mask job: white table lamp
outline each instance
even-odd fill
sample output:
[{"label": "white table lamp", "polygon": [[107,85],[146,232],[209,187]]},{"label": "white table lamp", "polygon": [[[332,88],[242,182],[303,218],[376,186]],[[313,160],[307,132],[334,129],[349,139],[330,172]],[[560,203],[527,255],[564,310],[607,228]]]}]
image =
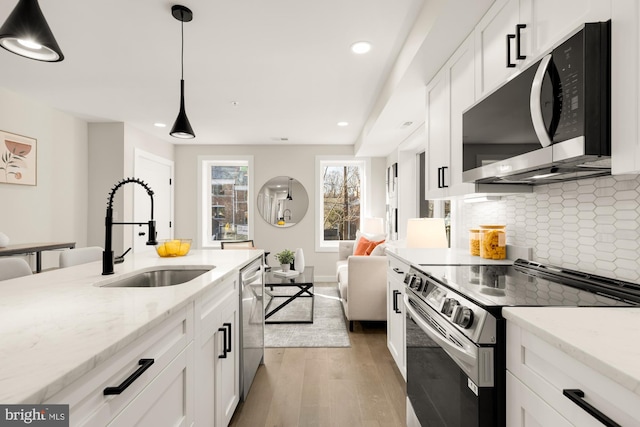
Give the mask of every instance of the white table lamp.
[{"label": "white table lamp", "polygon": [[384,227],[384,223],[383,218],[375,217],[369,217],[363,219],[362,232],[369,234],[384,234],[385,232]]},{"label": "white table lamp", "polygon": [[406,246],[409,248],[448,248],[448,243],[446,235],[445,223],[443,218],[414,218],[408,220],[407,227],[407,235]]}]

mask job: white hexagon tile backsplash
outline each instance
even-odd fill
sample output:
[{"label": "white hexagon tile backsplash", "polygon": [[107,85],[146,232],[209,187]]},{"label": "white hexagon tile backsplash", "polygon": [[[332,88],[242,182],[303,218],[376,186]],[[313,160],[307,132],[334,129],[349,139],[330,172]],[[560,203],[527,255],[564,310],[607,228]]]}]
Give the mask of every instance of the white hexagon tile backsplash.
[{"label": "white hexagon tile backsplash", "polygon": [[[507,244],[532,247],[534,261],[551,264],[640,283],[640,175],[622,175],[565,182],[534,187],[533,193],[504,196],[501,201],[472,204],[457,203],[464,230],[481,224],[502,223],[507,225]],[[457,247],[468,246],[466,233],[459,233]]]}]

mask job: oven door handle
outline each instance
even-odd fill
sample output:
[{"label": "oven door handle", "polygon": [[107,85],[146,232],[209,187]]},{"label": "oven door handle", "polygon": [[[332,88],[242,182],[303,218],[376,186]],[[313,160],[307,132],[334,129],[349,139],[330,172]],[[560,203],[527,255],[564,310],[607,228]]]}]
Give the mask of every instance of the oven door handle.
[{"label": "oven door handle", "polygon": [[476,354],[461,349],[454,344],[445,339],[426,322],[419,313],[417,313],[410,303],[409,297],[405,294],[404,299],[405,306],[413,319],[424,332],[434,341],[439,345],[453,358],[466,365],[463,369],[469,373],[477,363],[477,358]]}]

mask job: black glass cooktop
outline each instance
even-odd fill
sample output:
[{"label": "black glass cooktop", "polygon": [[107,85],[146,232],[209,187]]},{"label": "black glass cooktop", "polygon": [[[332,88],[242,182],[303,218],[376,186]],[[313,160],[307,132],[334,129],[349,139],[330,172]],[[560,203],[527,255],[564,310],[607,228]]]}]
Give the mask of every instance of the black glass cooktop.
[{"label": "black glass cooktop", "polygon": [[486,307],[525,306],[640,306],[640,285],[552,266],[547,266],[518,259],[514,265],[436,266],[423,267],[423,271],[427,273],[450,288]]}]

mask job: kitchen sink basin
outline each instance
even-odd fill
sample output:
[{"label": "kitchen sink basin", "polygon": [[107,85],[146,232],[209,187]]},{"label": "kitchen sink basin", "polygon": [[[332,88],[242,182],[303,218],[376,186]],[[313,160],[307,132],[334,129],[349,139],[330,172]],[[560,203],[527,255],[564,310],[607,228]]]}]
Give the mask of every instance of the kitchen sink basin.
[{"label": "kitchen sink basin", "polygon": [[99,286],[104,287],[161,287],[178,285],[189,281],[209,271],[215,267],[212,266],[182,269],[173,269],[161,268],[149,270]]}]

